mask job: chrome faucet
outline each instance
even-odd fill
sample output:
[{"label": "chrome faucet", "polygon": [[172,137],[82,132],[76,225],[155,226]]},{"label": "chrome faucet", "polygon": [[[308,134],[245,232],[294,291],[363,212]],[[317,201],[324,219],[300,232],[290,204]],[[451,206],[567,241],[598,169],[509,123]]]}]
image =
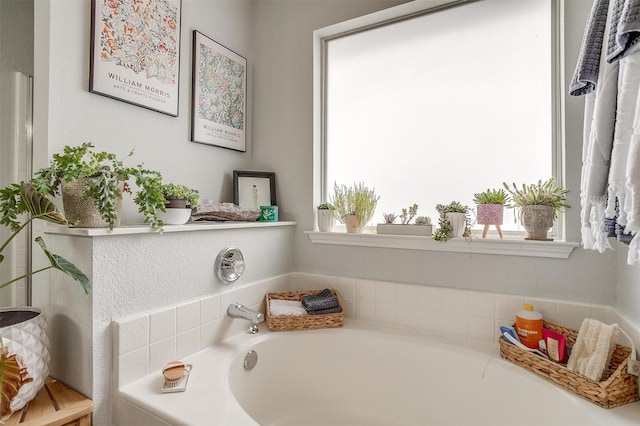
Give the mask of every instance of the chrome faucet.
[{"label": "chrome faucet", "polygon": [[252,310],[241,304],[237,303],[233,303],[228,306],[227,315],[232,318],[240,318],[248,320],[252,322],[251,326],[249,327],[249,331],[253,334],[258,333],[258,327],[257,325],[265,320],[264,315],[260,312]]}]

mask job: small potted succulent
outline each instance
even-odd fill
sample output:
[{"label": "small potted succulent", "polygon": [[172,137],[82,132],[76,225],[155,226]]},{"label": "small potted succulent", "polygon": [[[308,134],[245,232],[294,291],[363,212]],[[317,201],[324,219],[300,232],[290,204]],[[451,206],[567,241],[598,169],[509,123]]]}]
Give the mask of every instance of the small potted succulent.
[{"label": "small potted succulent", "polygon": [[[144,217],[145,223],[149,223],[154,229],[161,230],[162,222],[157,216],[157,211],[164,209],[165,200],[161,191],[162,179],[160,172],[146,169],[140,164],[134,167],[125,166],[115,154],[96,150],[92,143],[84,143],[76,147],[65,146],[62,153],[54,154],[49,167],[38,170],[31,182],[40,194],[53,196],[61,194],[65,215],[69,222],[79,227],[107,227],[111,230],[120,223],[120,211],[123,193],[132,193],[128,181],[133,180],[138,188],[133,201],[138,205],[138,210]],[[134,151],[131,151],[125,158],[131,157]]]},{"label": "small potted succulent", "polygon": [[322,203],[317,206],[317,213],[318,227],[320,232],[333,232],[335,224],[335,207],[330,203]]},{"label": "small potted succulent", "polygon": [[344,184],[340,186],[334,183],[334,195],[330,197],[330,201],[335,207],[336,218],[345,224],[348,233],[362,233],[364,227],[372,218],[376,208],[379,197],[375,192],[375,189],[368,188],[364,183],[360,182],[348,187]]},{"label": "small potted succulent", "polygon": [[434,238],[439,241],[446,241],[453,237],[470,237],[471,233],[470,228],[469,207],[457,201],[452,201],[446,205],[437,203],[436,208],[439,214],[439,223],[440,227],[434,234]]},{"label": "small potted succulent", "polygon": [[504,189],[511,195],[511,203],[506,207],[519,209],[518,216],[527,233],[525,239],[549,241],[548,232],[557,218],[557,213],[570,206],[566,204],[566,194],[570,191],[557,186],[553,177],[544,182],[539,180],[537,184],[523,184],[520,188],[514,183],[510,186],[503,182]]},{"label": "small potted succulent", "polygon": [[511,199],[504,189],[490,189],[490,188],[485,191],[474,194],[474,202],[477,206],[477,220],[478,224],[484,225],[482,236],[482,238],[486,238],[490,225],[494,225],[500,238],[503,238],[502,232],[500,227],[503,223],[504,207],[509,201]]},{"label": "small potted succulent", "polygon": [[[414,225],[410,223],[417,214],[418,208],[418,204],[415,203],[407,208],[402,209],[402,212],[399,216],[394,213],[382,213],[386,223],[381,223],[377,224],[376,230],[378,234],[408,235],[427,236],[431,236],[432,231],[429,217],[428,219],[428,224],[425,220],[425,217],[418,217],[421,218],[420,223],[417,216]],[[402,221],[398,224],[394,223],[398,218]]]},{"label": "small potted succulent", "polygon": [[165,224],[171,224],[178,225],[186,223],[191,216],[192,209],[198,207],[200,198],[198,191],[182,184],[169,183],[162,185],[162,192],[165,199],[165,212],[159,212],[158,215]]}]

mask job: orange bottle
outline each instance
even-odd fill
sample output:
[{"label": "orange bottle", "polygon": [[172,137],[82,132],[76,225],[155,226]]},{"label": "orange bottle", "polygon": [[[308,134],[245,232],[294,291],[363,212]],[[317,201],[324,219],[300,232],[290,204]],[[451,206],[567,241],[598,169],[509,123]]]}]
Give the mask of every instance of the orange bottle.
[{"label": "orange bottle", "polygon": [[542,329],[543,327],[543,315],[535,311],[532,304],[524,304],[524,309],[516,314],[516,332],[522,344],[533,349],[538,349],[538,342],[543,339]]}]

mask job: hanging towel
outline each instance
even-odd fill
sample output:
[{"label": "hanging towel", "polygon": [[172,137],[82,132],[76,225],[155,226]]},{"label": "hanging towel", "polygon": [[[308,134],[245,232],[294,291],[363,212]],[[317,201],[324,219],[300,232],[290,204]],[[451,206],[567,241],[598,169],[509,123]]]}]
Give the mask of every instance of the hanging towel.
[{"label": "hanging towel", "polygon": [[626,231],[624,226],[620,224],[618,220],[619,216],[618,200],[616,199],[615,205],[614,216],[605,218],[604,230],[607,237],[614,237],[619,241],[627,245],[631,243],[633,236]]},{"label": "hanging towel", "polygon": [[622,58],[637,48],[640,40],[640,0],[613,0],[615,4],[612,9],[611,28],[610,34],[608,40],[607,53],[606,57],[608,62],[613,62]]},{"label": "hanging towel", "polygon": [[302,305],[301,301],[285,300],[271,299],[269,305],[270,314],[274,316],[295,316],[306,315],[307,313],[306,309]]},{"label": "hanging towel", "polygon": [[306,308],[307,312],[311,313],[314,311],[330,309],[335,308],[340,306],[337,297],[329,289],[325,289],[316,294],[303,296],[302,301],[302,305]]},{"label": "hanging towel", "polygon": [[577,336],[575,344],[572,349],[567,365],[568,369],[589,379],[597,382],[601,381],[602,377],[608,366],[614,349],[617,336],[618,328],[617,324],[608,325],[594,319],[584,319]]},{"label": "hanging towel", "polygon": [[[618,75],[618,62],[609,65],[601,54],[598,79],[595,92],[589,93],[586,98],[583,150],[583,161],[581,181],[581,222],[582,241],[584,248],[597,250],[601,252],[611,247],[604,234],[604,224],[609,172],[614,133]],[[608,37],[610,26],[606,25],[604,37]]]},{"label": "hanging towel", "polygon": [[609,6],[609,0],[595,0],[592,7],[585,31],[577,65],[570,86],[570,94],[574,96],[579,96],[594,92],[597,84],[599,72],[607,18],[607,14]]}]

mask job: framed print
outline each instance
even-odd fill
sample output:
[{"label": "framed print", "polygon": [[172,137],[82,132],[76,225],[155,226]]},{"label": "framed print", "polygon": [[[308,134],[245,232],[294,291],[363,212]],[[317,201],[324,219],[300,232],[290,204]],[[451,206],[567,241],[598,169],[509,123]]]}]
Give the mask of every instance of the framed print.
[{"label": "framed print", "polygon": [[247,85],[247,63],[246,59],[197,31],[193,31],[193,50],[192,109],[192,141],[226,148],[246,152],[246,107]]},{"label": "framed print", "polygon": [[143,2],[132,0],[92,0],[92,14],[90,92],[102,95],[173,116],[178,116],[181,0],[147,0]]},{"label": "framed print", "polygon": [[271,172],[241,171],[236,171],[233,171],[233,184],[234,204],[245,208],[260,209],[261,206],[273,206],[277,205],[276,200],[275,177],[275,173]]}]

